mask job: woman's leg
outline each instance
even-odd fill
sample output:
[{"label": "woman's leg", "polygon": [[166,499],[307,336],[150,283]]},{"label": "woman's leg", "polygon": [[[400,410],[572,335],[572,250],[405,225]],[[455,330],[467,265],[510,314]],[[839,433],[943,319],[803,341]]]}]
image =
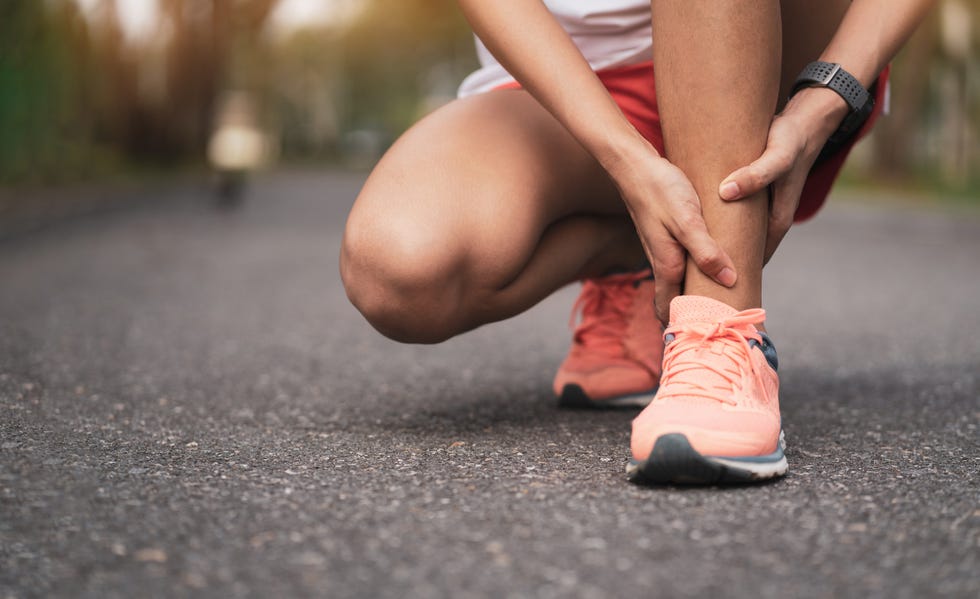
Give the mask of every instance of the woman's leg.
[{"label": "woman's leg", "polygon": [[522,312],[562,286],[584,276],[596,276],[615,266],[636,265],[643,253],[616,189],[597,163],[527,92],[507,89],[457,101],[431,114],[406,133],[381,160],[361,191],[348,220],[341,257],[341,272],[350,300],[381,333],[405,342],[437,342],[488,322],[500,320]]},{"label": "woman's leg", "polygon": [[749,3],[727,0],[702,0],[682,3],[665,0],[654,0],[654,45],[658,95],[668,159],[684,170],[698,191],[709,230],[735,261],[740,278],[733,288],[724,288],[702,274],[691,261],[688,266],[685,293],[712,297],[740,309],[761,306],[761,275],[769,194],[761,193],[734,204],[721,201],[717,192],[719,183],[731,171],[756,159],[764,147],[769,123],[777,107],[782,107],[797,75],[807,63],[817,59],[830,40],[849,5],[849,0],[832,0],[820,4],[819,11],[807,0],[765,0]]},{"label": "woman's leg", "polygon": [[[706,277],[689,260],[684,293],[711,298],[680,297],[673,304],[661,386],[655,400],[634,421],[631,442],[634,460],[628,471],[632,480],[654,482],[746,482],[783,475],[788,467],[782,451],[775,350],[767,337],[758,332],[766,313],[757,309],[761,304],[761,283],[769,200],[766,192],[726,205],[717,194],[719,184],[729,172],[756,159],[763,150],[783,79],[795,76],[801,66],[821,51],[818,45],[829,39],[834,26],[831,20],[814,19],[808,24],[798,2],[785,16],[778,0],[743,2],[736,0],[654,0],[654,45],[658,93],[667,157],[687,173],[698,193],[708,230],[734,260],[740,278],[734,288],[725,289]],[[784,22],[798,28],[822,23],[827,27],[821,34],[780,32]],[[787,54],[795,64],[785,66],[782,55],[784,38],[788,41]]]},{"label": "woman's leg", "polygon": [[684,294],[709,296],[741,310],[761,306],[763,256],[769,199],[764,192],[738,202],[723,202],[717,192],[720,182],[732,171],[758,157],[764,149],[769,125],[776,108],[781,64],[781,26],[778,0],[745,2],[738,0],[653,0],[654,60],[657,76],[657,90],[667,158],[685,172],[698,192],[708,230],[734,260],[739,279],[733,288],[724,288],[702,273],[689,259]]}]

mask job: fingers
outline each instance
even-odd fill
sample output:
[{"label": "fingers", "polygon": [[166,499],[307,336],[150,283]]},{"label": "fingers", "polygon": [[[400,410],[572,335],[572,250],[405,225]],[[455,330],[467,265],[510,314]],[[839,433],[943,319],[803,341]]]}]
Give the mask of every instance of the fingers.
[{"label": "fingers", "polygon": [[680,294],[686,267],[686,253],[683,247],[668,235],[665,234],[663,238],[657,241],[656,252],[652,260],[655,282],[655,305],[657,318],[666,326],[669,322],[669,306],[672,299]]},{"label": "fingers", "polygon": [[680,294],[687,267],[687,256],[691,257],[700,270],[723,286],[730,287],[735,284],[737,277],[733,261],[715,240],[711,238],[700,212],[695,211],[688,216],[676,219],[676,231],[661,229],[662,233],[652,240],[652,263],[656,285],[655,303],[657,316],[666,326],[669,322],[669,306],[672,299]]},{"label": "fingers", "polygon": [[681,208],[673,217],[660,222],[645,242],[654,272],[656,283],[655,305],[658,319],[666,325],[669,323],[669,306],[672,299],[680,294],[686,271],[688,255],[703,273],[725,287],[732,287],[737,279],[734,262],[715,240],[710,235],[700,209],[700,203],[695,196],[680,204]]},{"label": "fingers", "polygon": [[791,226],[793,218],[792,212],[787,218],[785,208],[780,204],[774,202],[768,226],[767,236],[764,257],[764,264],[767,264]]},{"label": "fingers", "polygon": [[777,183],[774,187],[769,219],[764,257],[764,264],[768,262],[792,226],[804,181],[797,181],[793,179],[788,179]]},{"label": "fingers", "polygon": [[[621,191],[651,262],[657,284],[655,301],[658,318],[664,323],[668,322],[670,301],[681,292],[689,257],[705,275],[726,288],[735,285],[737,277],[734,261],[709,234],[701,209],[700,199],[687,177],[681,170],[658,156],[651,165],[652,183],[660,202],[650,202],[647,189],[640,193],[631,193],[631,186],[628,181],[621,186]],[[645,197],[641,201],[630,198]]]},{"label": "fingers", "polygon": [[762,156],[747,166],[738,169],[728,176],[719,186],[719,196],[724,200],[732,201],[746,197],[763,190],[769,185],[789,172],[793,167],[795,160],[795,153],[786,150],[778,146],[769,146],[765,151]]},{"label": "fingers", "polygon": [[690,210],[675,219],[676,227],[671,232],[674,236],[686,250],[700,270],[720,284],[729,288],[735,284],[737,277],[733,261],[715,240],[710,236],[705,222],[699,210]]}]

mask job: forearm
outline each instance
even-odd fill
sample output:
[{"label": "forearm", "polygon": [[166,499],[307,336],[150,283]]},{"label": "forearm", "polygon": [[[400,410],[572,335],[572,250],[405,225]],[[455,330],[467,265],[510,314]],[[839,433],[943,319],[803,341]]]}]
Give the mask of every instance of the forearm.
[{"label": "forearm", "polygon": [[[867,88],[873,84],[879,74],[892,59],[935,4],[935,0],[853,0],[831,41],[820,55],[819,60],[840,64]],[[812,118],[807,119],[818,130],[814,132],[818,138],[829,136],[846,116],[848,108],[843,99],[833,91],[823,88],[811,88],[800,92],[787,106],[793,110],[810,113]]]},{"label": "forearm", "polygon": [[470,25],[497,60],[611,173],[624,166],[624,159],[637,145],[650,146],[626,119],[569,36],[540,0],[459,0],[459,4]]},{"label": "forearm", "polygon": [[837,32],[826,49],[821,55],[821,60],[839,63],[864,85],[869,86],[907,40],[924,18],[929,9],[935,4],[935,0],[853,0]]}]

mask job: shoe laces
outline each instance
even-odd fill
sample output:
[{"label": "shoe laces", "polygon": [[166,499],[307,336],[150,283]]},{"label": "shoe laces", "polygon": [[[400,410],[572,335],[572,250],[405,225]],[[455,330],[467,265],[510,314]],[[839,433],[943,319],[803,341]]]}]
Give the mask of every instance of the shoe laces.
[{"label": "shoe laces", "polygon": [[760,389],[765,389],[762,373],[754,366],[750,354],[752,350],[749,339],[762,343],[761,336],[754,325],[765,322],[765,311],[761,309],[751,309],[739,312],[717,322],[690,322],[668,327],[664,336],[673,336],[673,340],[666,344],[662,380],[657,400],[675,396],[696,396],[732,405],[737,405],[735,390],[740,390],[746,365],[750,368]]},{"label": "shoe laces", "polygon": [[596,279],[588,279],[584,281],[582,291],[573,307],[569,325],[574,331],[574,342],[590,350],[608,355],[615,356],[622,352],[622,344],[627,332],[630,311],[640,282],[652,277],[652,270],[646,269],[642,271],[612,275]]}]

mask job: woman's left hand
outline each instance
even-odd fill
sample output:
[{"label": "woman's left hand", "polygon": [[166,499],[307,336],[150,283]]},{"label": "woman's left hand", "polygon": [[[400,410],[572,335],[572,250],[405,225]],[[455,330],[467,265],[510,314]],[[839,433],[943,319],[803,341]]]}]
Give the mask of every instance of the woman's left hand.
[{"label": "woman's left hand", "polygon": [[[720,184],[719,193],[723,200],[734,201],[762,191],[771,185],[772,194],[764,262],[768,262],[792,224],[807,177],[821,149],[846,114],[846,103],[832,91],[814,88],[803,90],[792,99],[781,113],[775,116],[770,127],[766,148],[761,156],[752,163],[733,172]],[[827,96],[827,91],[837,98]]]}]

